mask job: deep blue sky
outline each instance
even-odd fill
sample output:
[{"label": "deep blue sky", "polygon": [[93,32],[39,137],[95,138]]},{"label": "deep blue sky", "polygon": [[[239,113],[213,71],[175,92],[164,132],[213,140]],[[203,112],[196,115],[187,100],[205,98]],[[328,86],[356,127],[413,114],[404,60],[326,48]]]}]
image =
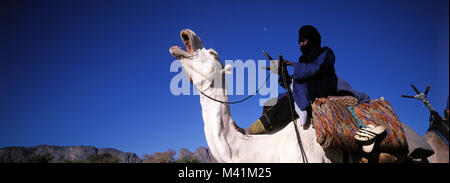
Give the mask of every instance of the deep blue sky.
[{"label": "deep blue sky", "polygon": [[[41,144],[60,145],[90,145],[98,147],[110,147],[129,152],[135,152],[139,155],[185,147],[192,151],[201,146],[206,146],[199,96],[174,96],[170,91],[170,81],[177,73],[171,73],[168,68],[173,60],[167,49],[174,45],[182,46],[178,33],[185,28],[193,29],[202,40],[206,48],[215,48],[222,61],[226,59],[265,59],[260,50],[265,50],[274,56],[282,53],[286,59],[296,61],[300,55],[297,42],[297,32],[301,25],[310,24],[316,26],[322,35],[323,45],[331,47],[336,55],[336,72],[356,89],[365,92],[373,98],[384,97],[389,100],[401,120],[415,129],[420,135],[424,135],[428,125],[429,112],[420,101],[401,98],[402,94],[414,95],[409,84],[414,83],[422,92],[429,83],[431,87],[428,99],[442,115],[449,92],[449,0],[370,0],[268,1],[124,1],[86,1],[27,1],[16,0],[0,2],[0,146],[32,146]],[[262,110],[258,103],[258,97],[254,97],[247,102],[231,106],[233,118],[240,126],[247,127],[258,118]],[[246,96],[231,96],[232,101]]]}]

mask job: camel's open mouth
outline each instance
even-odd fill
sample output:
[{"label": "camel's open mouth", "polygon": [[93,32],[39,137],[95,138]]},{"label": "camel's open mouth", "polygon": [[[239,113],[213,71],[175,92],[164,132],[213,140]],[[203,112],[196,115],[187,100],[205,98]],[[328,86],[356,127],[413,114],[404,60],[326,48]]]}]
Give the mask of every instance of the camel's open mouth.
[{"label": "camel's open mouth", "polygon": [[180,31],[180,36],[186,50],[182,50],[180,47],[176,46],[172,46],[169,50],[173,57],[178,58],[176,59],[187,58],[192,57],[193,53],[197,50],[203,48],[203,45],[199,37],[192,31],[188,29],[187,29]]},{"label": "camel's open mouth", "polygon": [[183,30],[181,33],[181,38],[183,43],[185,47],[187,52],[190,54],[192,54],[194,51],[194,46],[192,41],[192,37],[191,33],[187,30]]}]

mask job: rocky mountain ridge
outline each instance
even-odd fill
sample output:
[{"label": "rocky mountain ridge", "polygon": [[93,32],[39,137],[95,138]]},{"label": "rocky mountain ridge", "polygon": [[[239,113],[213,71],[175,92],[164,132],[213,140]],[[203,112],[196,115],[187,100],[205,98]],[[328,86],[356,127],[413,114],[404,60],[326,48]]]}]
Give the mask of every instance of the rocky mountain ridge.
[{"label": "rocky mountain ridge", "polygon": [[110,162],[125,163],[141,163],[142,161],[135,153],[125,152],[120,151],[112,148],[98,148],[91,146],[64,146],[42,145],[30,147],[10,147],[0,148],[0,163],[26,163],[30,162],[43,163],[56,163],[79,162],[90,162],[95,161],[95,162],[107,159],[114,160]]},{"label": "rocky mountain ridge", "polygon": [[204,163],[217,163],[216,159],[214,157],[211,153],[209,149],[205,147],[200,147],[196,149],[197,150],[193,153],[188,150],[189,149],[181,148],[178,155],[178,159],[181,159],[186,156],[192,156]]},{"label": "rocky mountain ridge", "polygon": [[[143,161],[135,153],[129,152],[123,152],[119,150],[111,148],[98,148],[91,146],[66,146],[44,145],[40,145],[36,146],[28,147],[15,146],[0,148],[0,163],[142,163]],[[196,149],[194,153],[185,148],[181,148],[178,155],[178,160],[183,159],[183,157],[192,157],[204,163],[215,163],[217,162],[207,147],[200,147]]]}]

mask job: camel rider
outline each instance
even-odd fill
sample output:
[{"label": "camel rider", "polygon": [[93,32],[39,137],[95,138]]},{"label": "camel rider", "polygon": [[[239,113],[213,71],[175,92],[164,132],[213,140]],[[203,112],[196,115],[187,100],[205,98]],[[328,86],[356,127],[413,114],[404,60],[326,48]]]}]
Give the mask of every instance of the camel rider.
[{"label": "camel rider", "polygon": [[[337,91],[337,78],[334,67],[335,58],[332,50],[327,47],[321,47],[321,37],[317,29],[309,25],[301,27],[299,31],[299,37],[298,41],[302,54],[299,59],[299,63],[295,63],[284,60],[279,61],[279,72],[280,77],[279,82],[283,88],[287,89],[292,83],[292,93],[285,93],[280,96],[276,104],[265,110],[262,116],[246,130],[246,134],[259,134],[270,131],[279,126],[283,126],[292,121],[291,111],[295,111],[294,118],[301,118],[302,123],[306,122],[307,118],[311,113],[311,103],[317,98],[336,95]],[[281,67],[285,67],[285,65],[292,66],[294,70],[292,77],[288,74],[286,69],[283,70],[286,72],[281,72]],[[293,102],[288,99],[294,100]]]},{"label": "camel rider", "polygon": [[[271,131],[284,126],[292,120],[291,111],[296,111],[293,115],[294,119],[299,118],[302,126],[311,116],[311,105],[316,98],[340,95],[343,93],[349,93],[358,99],[360,103],[369,101],[370,99],[366,94],[353,90],[347,82],[337,77],[334,66],[335,60],[335,56],[332,50],[328,47],[321,47],[321,37],[316,28],[310,25],[305,25],[300,28],[298,42],[302,53],[297,64],[283,59],[279,61],[279,83],[284,88],[291,87],[292,94],[288,92],[281,94],[276,104],[264,110],[263,115],[247,129],[245,131],[246,134],[259,134]],[[361,135],[359,140],[366,141],[373,139],[373,133],[378,134],[385,129],[382,127],[376,127],[370,126],[359,132]],[[292,76],[288,74],[286,69],[281,68],[287,66],[292,66],[294,72]],[[290,99],[295,101],[293,102],[288,100]]]}]

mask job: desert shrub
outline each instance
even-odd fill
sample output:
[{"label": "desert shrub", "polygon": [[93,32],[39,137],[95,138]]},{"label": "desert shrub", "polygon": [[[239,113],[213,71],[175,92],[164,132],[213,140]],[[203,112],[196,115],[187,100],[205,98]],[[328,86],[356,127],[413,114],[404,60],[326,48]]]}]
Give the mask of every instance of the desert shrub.
[{"label": "desert shrub", "polygon": [[164,152],[156,152],[152,154],[144,154],[142,159],[143,161],[143,163],[170,163],[174,162],[174,156],[176,152],[172,150],[168,150]]},{"label": "desert shrub", "polygon": [[34,155],[27,157],[23,160],[23,163],[49,163],[49,161],[51,161],[54,157],[49,153],[44,153],[42,154]]},{"label": "desert shrub", "polygon": [[89,163],[119,163],[120,161],[120,159],[108,153],[104,153],[106,154],[96,154],[89,156],[87,160],[88,160]]},{"label": "desert shrub", "polygon": [[59,160],[58,163],[89,163],[89,161],[87,160],[72,160],[64,158],[64,159]]},{"label": "desert shrub", "polygon": [[190,155],[188,156],[184,156],[180,159],[176,160],[175,163],[203,163],[195,156]]}]

